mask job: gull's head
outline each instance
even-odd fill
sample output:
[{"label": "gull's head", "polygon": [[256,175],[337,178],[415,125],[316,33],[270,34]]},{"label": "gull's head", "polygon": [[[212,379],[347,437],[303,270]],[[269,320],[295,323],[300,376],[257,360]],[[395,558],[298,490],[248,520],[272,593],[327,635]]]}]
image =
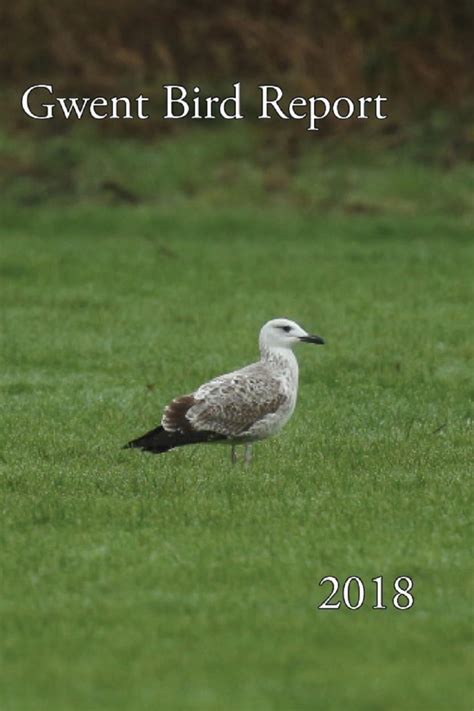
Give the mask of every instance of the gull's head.
[{"label": "gull's head", "polygon": [[291,348],[296,344],[300,342],[319,344],[324,344],[324,339],[316,335],[311,335],[295,322],[284,318],[277,318],[266,323],[262,328],[260,332],[259,341],[260,349],[263,350],[270,348]]}]

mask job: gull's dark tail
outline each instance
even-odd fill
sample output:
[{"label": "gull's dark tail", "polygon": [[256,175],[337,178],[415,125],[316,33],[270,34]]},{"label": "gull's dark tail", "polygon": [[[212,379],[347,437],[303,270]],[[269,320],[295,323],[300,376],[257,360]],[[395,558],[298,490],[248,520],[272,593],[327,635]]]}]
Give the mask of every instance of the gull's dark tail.
[{"label": "gull's dark tail", "polygon": [[216,433],[205,431],[190,431],[186,432],[174,431],[167,431],[161,425],[142,436],[126,444],[123,448],[136,448],[157,454],[166,452],[174,448],[190,444],[194,444],[221,440],[225,440],[225,437]]}]

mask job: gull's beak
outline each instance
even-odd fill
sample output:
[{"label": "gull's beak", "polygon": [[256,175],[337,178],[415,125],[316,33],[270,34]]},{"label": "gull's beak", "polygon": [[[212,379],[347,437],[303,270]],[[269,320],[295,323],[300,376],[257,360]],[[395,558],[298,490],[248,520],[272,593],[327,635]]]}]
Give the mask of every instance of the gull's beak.
[{"label": "gull's beak", "polygon": [[324,340],[321,336],[317,335],[306,335],[308,336],[299,337],[299,340],[302,342],[317,344],[322,344],[320,345],[326,344]]}]

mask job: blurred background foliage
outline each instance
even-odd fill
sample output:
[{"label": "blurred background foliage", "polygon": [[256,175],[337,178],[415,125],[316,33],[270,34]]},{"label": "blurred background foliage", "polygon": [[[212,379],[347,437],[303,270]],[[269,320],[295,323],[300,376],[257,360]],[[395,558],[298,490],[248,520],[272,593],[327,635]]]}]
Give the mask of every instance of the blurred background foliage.
[{"label": "blurred background foliage", "polygon": [[86,0],[51,0],[46,4],[33,0],[18,0],[3,3],[0,13],[0,75],[4,86],[15,88],[47,79],[63,91],[106,93],[152,92],[165,81],[200,82],[217,85],[224,80],[283,83],[296,94],[338,96],[382,93],[406,113],[441,106],[459,108],[472,93],[474,5],[470,0],[434,0],[410,3],[391,0],[357,3],[351,0],[315,1],[269,0],[236,0],[233,4],[183,1]]},{"label": "blurred background foliage", "polygon": [[290,82],[301,93],[360,94],[379,90],[409,104],[458,104],[470,92],[474,5],[468,0],[436,0],[408,3],[395,0],[379,0],[373,3],[355,3],[350,0],[323,2],[280,0],[238,0],[228,5],[202,0],[198,3],[172,0],[134,2],[130,0],[83,1],[59,0],[41,3],[36,0],[17,0],[3,4],[0,16],[2,32],[0,70],[4,82],[15,85],[25,80],[54,80],[63,88],[102,91],[131,90],[142,84],[150,90],[164,78],[182,81],[217,81],[234,77]]},{"label": "blurred background foliage", "polygon": [[[352,177],[332,173],[335,153],[345,143],[344,164],[368,161],[366,147],[369,141],[373,154],[405,151],[410,160],[449,169],[474,158],[473,89],[474,3],[470,0],[431,0],[427,2],[325,0],[321,2],[281,0],[237,0],[232,3],[134,0],[49,0],[18,0],[3,3],[0,10],[0,87],[3,109],[0,128],[0,190],[16,200],[37,203],[47,195],[85,197],[132,203],[150,199],[159,184],[161,199],[170,200],[172,185],[188,198],[206,187],[206,199],[218,199],[223,190],[237,198],[286,195],[299,205],[331,206],[335,194],[345,196]],[[288,95],[362,96],[387,95],[387,121],[340,121],[327,119],[317,135],[308,134],[300,121],[251,121],[259,83],[278,83]],[[21,112],[20,96],[29,85],[52,82],[56,96],[150,96],[150,120],[108,121],[67,120],[34,121]],[[241,81],[247,120],[241,123],[229,122],[161,121],[164,82],[201,86],[202,93],[227,94],[235,81]],[[327,180],[320,182],[320,194],[305,195],[304,180],[315,169],[327,172]],[[157,141],[168,144],[159,158],[150,154],[150,147]],[[456,185],[451,199],[459,205],[465,202]],[[351,192],[350,205],[359,205],[359,198]],[[192,132],[194,139],[183,139],[183,133]]]}]

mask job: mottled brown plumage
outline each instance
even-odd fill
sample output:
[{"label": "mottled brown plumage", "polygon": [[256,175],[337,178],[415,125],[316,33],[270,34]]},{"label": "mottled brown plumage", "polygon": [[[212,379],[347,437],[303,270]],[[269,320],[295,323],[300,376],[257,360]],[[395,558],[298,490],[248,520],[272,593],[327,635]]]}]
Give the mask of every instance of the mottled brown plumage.
[{"label": "mottled brown plumage", "polygon": [[165,429],[169,431],[191,432],[193,429],[189,421],[186,416],[190,408],[197,403],[193,395],[185,395],[175,399],[166,406],[162,419],[162,424]]},{"label": "mottled brown plumage", "polygon": [[156,453],[161,453],[180,446],[202,442],[226,441],[233,445],[250,443],[277,434],[291,416],[295,407],[298,387],[298,365],[291,348],[298,341],[323,343],[320,337],[310,336],[294,322],[283,319],[277,319],[267,323],[262,329],[260,335],[261,360],[236,371],[220,376],[201,386],[195,392],[175,398],[165,408],[160,426],[131,442],[126,446],[139,448]]}]

